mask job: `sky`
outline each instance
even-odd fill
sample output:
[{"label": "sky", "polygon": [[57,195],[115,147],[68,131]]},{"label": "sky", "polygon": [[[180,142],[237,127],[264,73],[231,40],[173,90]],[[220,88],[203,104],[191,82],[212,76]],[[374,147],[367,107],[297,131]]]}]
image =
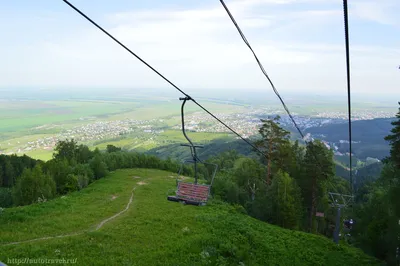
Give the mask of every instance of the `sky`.
[{"label": "sky", "polygon": [[[242,40],[219,1],[199,0],[113,0],[69,0],[75,5],[178,86],[188,92],[199,90],[238,91],[271,91],[270,85],[262,74],[251,53]],[[26,0],[10,1],[0,0],[0,88],[34,88],[57,89],[79,88],[83,89],[104,88],[173,88],[140,62],[60,0]],[[278,90],[284,95],[295,93],[337,94],[346,95],[346,77],[342,0],[224,0],[227,4]],[[361,94],[400,95],[400,0],[350,0],[349,6],[351,73],[352,92]]]}]

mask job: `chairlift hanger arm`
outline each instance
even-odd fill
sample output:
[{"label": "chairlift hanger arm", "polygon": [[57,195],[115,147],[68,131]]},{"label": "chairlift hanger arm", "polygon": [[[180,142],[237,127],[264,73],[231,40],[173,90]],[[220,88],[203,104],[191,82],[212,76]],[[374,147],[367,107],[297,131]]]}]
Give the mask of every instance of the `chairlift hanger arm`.
[{"label": "chairlift hanger arm", "polygon": [[187,135],[186,132],[185,127],[184,110],[185,105],[187,100],[192,100],[191,97],[181,97],[178,99],[183,101],[181,107],[181,115],[182,131],[185,137],[190,144],[191,147],[194,147],[194,145],[193,143]]}]

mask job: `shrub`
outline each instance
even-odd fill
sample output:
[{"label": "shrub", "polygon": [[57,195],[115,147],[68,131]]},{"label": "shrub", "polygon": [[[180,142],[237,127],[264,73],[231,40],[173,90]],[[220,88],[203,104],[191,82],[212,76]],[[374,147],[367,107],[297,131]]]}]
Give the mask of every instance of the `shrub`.
[{"label": "shrub", "polygon": [[69,174],[66,179],[65,188],[66,193],[71,192],[78,190],[79,189],[78,178],[77,176],[73,174]]},{"label": "shrub", "polygon": [[39,197],[43,198],[50,199],[54,197],[56,193],[56,185],[54,180],[48,175],[42,172],[40,165],[36,165],[32,170],[28,169],[25,169],[22,174],[16,185],[13,189],[13,199],[16,205],[27,205],[33,203],[37,201]]}]

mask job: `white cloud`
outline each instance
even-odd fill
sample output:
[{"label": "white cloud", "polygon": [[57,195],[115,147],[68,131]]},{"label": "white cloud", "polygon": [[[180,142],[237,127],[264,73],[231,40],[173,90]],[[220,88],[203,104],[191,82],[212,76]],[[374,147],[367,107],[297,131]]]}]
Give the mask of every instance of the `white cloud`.
[{"label": "white cloud", "polygon": [[352,14],[362,19],[380,23],[380,24],[395,25],[400,25],[400,19],[399,15],[400,7],[400,3],[398,0],[374,1],[363,0],[361,1],[357,1],[351,4],[351,6],[353,9]]},{"label": "white cloud", "polygon": [[[162,9],[140,10],[104,15],[106,19],[105,27],[123,43],[178,85],[189,90],[193,88],[251,89],[270,90],[268,82],[263,76],[251,53],[241,39],[226,13],[220,5],[213,4],[207,8],[195,8],[180,10],[166,10]],[[310,90],[323,92],[340,91],[345,89],[345,60],[342,30],[342,17],[339,9],[332,9],[325,5],[339,2],[331,0],[237,0],[227,2],[231,10],[278,89],[283,92],[302,90]],[[83,20],[73,33],[57,36],[46,41],[37,40],[32,44],[17,48],[9,52],[0,51],[4,64],[0,64],[0,86],[17,85],[55,86],[152,87],[169,87],[164,81],[102,33]],[[400,54],[399,50],[373,46],[367,44],[352,46],[352,60],[353,90],[358,91],[375,91],[378,85],[382,91],[396,91],[400,82],[400,74],[394,71]],[[300,3],[304,6],[298,11],[291,5]],[[81,19],[72,13],[67,19],[74,20]],[[338,35],[331,31],[332,27],[337,28]]]}]

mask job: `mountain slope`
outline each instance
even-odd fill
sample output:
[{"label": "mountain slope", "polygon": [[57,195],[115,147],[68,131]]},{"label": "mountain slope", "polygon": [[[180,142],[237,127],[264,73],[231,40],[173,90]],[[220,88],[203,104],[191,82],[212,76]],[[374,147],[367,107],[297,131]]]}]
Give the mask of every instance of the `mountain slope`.
[{"label": "mountain slope", "polygon": [[[234,150],[243,155],[248,156],[253,153],[251,145],[250,146],[242,140],[222,139],[215,139],[205,143],[201,143],[204,148],[198,150],[198,155],[203,161],[212,156],[215,156],[225,151]],[[187,147],[181,147],[180,145],[181,143],[177,143],[158,147],[151,149],[146,152],[148,154],[155,155],[163,159],[170,157],[171,158],[180,160],[187,159],[191,157],[190,149]],[[183,143],[187,142],[182,142]]]},{"label": "mountain slope", "polygon": [[[342,245],[337,246],[324,237],[288,230],[261,222],[241,213],[240,209],[222,203],[214,202],[202,207],[188,206],[166,200],[167,191],[174,188],[175,180],[171,173],[157,170],[134,169],[116,171],[109,176],[97,181],[84,190],[47,202],[30,206],[7,209],[0,216],[0,261],[6,262],[11,258],[54,258],[77,259],[77,265],[237,265],[241,262],[245,265],[381,265],[376,260],[366,255],[359,250]],[[12,245],[5,244],[15,241],[31,240],[35,238],[71,234],[75,236],[42,240]],[[125,209],[127,211],[105,223],[97,230],[99,224]],[[132,204],[128,205],[134,187]]]},{"label": "mountain slope", "polygon": [[[389,134],[392,127],[391,123],[394,119],[390,118],[376,118],[378,119],[353,121],[352,124],[352,140],[356,142],[352,146],[352,151],[357,158],[364,160],[368,157],[372,157],[381,159],[389,155],[389,150],[390,148],[388,144],[383,138]],[[311,133],[315,138],[324,140],[332,143],[336,143],[341,153],[348,152],[349,147],[349,143],[338,143],[342,140],[348,140],[348,125],[346,122],[341,124],[327,124],[320,127],[312,127],[305,130],[305,133]]]},{"label": "mountain slope", "polygon": [[[204,148],[199,150],[198,154],[201,159],[205,160],[210,157],[214,156],[226,151],[233,150],[237,151],[240,154],[247,156],[256,156],[256,154],[249,145],[241,140],[234,140],[216,139],[204,144]],[[157,156],[163,159],[167,159],[169,157],[173,159],[180,160],[189,159],[191,155],[188,147],[181,147],[180,144],[168,144],[170,145],[161,146],[147,151],[146,153]],[[367,181],[371,181],[375,180],[379,177],[382,167],[382,163],[374,163],[363,167],[359,167],[357,173],[353,173],[357,180],[357,186],[359,187]],[[349,160],[348,156],[334,156],[335,166],[335,171],[336,175],[349,181],[349,168],[344,166]],[[353,166],[355,169],[358,160],[356,157],[353,157]]]}]

